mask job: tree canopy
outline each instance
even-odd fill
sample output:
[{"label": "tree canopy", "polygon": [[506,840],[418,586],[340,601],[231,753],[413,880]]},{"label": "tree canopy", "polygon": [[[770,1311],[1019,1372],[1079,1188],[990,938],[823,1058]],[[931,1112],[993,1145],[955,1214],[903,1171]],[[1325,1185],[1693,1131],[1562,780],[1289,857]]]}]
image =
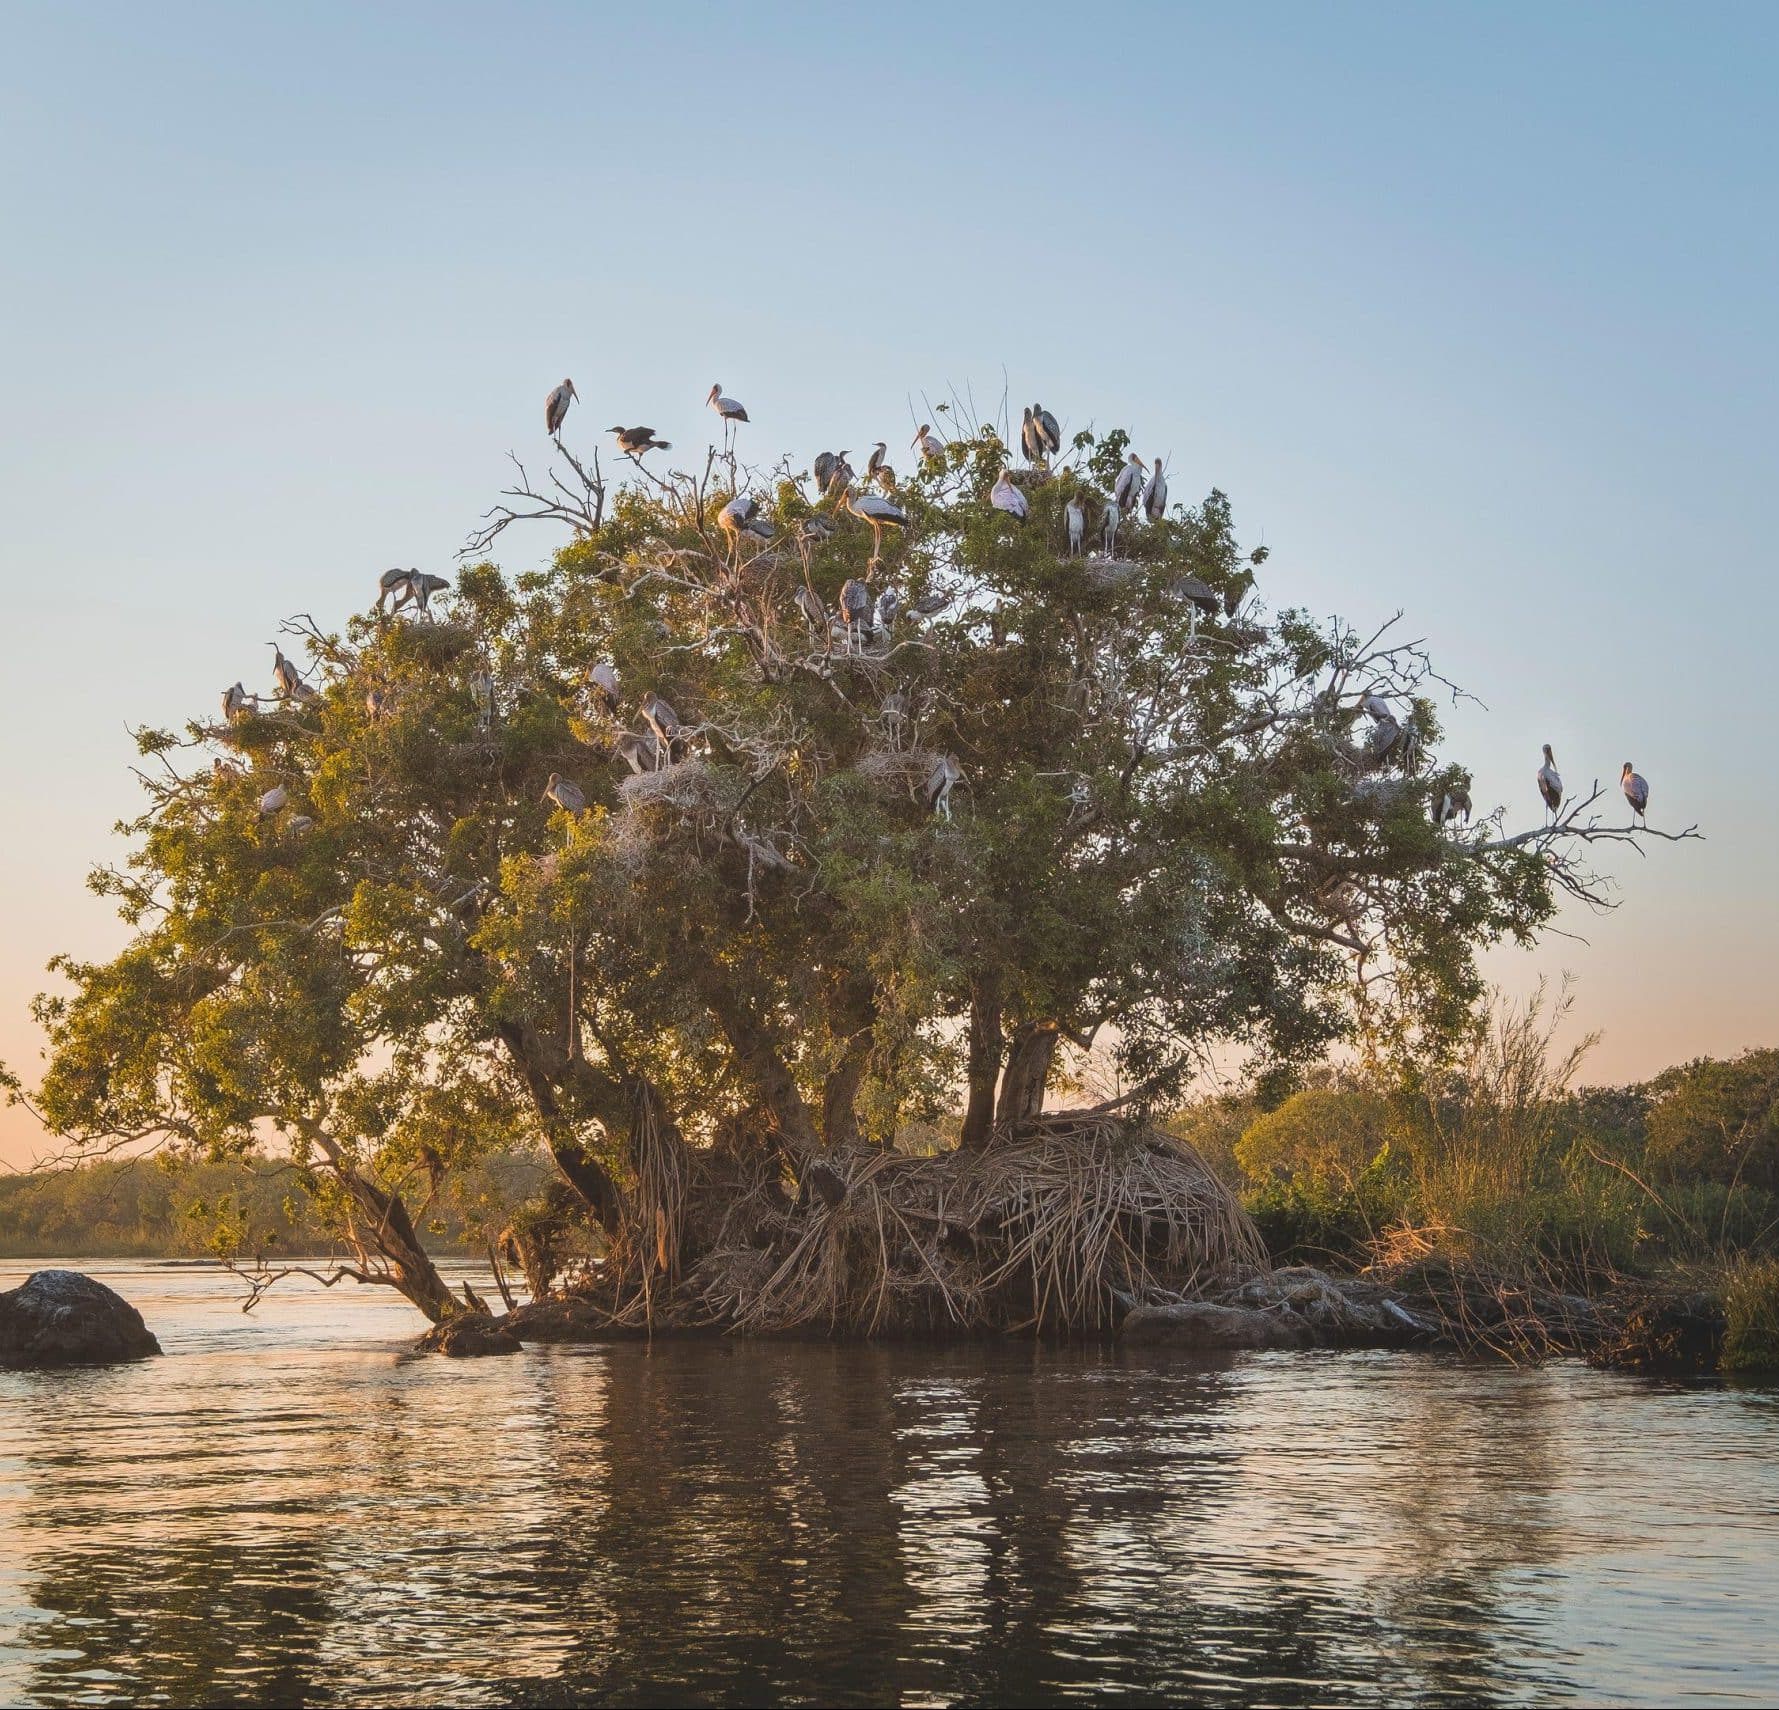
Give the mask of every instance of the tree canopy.
[{"label": "tree canopy", "polygon": [[1010,454],[993,428],[973,427],[887,489],[903,520],[875,526],[845,471],[825,490],[786,461],[764,471],[712,452],[700,470],[614,479],[572,457],[538,505],[524,476],[477,540],[484,552],[520,517],[550,515],[574,530],[547,570],[510,577],[482,556],[440,603],[284,626],[304,678],[179,732],[141,732],[147,802],[124,863],[93,875],[133,933],[112,961],[56,964],[67,988],[39,1000],[51,1061],[35,1102],[51,1127],[90,1147],[151,1138],[215,1154],[281,1136],[368,1273],[393,1281],[434,1318],[454,1309],[415,1236],[416,1205],[478,1154],[541,1137],[581,1206],[611,1235],[641,1227],[659,1251],[684,1237],[662,1210],[694,1151],[776,1158],[802,1192],[823,1162],[960,1111],[960,1144],[984,1149],[1039,1111],[1071,1048],[1112,1064],[1120,1109],[1171,1102],[1215,1048],[1239,1043],[1266,1060],[1302,1061],[1370,1026],[1450,1021],[1476,1000],[1478,950],[1506,936],[1528,939],[1590,882],[1570,851],[1607,831],[1573,811],[1537,831],[1435,823],[1432,807],[1469,778],[1440,748],[1444,685],[1420,644],[1266,605],[1223,494],[1119,524],[1114,555],[1070,551],[1072,505],[1095,543],[1129,439],[1083,432],[1061,457],[1014,470],[1023,520],[989,501]]}]

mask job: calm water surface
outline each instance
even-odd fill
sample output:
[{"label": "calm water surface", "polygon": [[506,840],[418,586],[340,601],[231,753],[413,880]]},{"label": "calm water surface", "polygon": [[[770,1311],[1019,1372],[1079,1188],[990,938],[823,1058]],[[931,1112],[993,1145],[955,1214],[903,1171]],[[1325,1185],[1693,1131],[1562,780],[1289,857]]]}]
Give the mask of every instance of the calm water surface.
[{"label": "calm water surface", "polygon": [[[1263,1354],[1210,1363],[1156,1353],[708,1344],[527,1351],[522,1357],[457,1363],[407,1353],[413,1315],[376,1295],[293,1284],[244,1319],[231,1281],[212,1272],[141,1264],[86,1264],[141,1307],[168,1358],[77,1374],[0,1374],[0,1703],[363,1703],[401,1699],[489,1705],[722,1701],[1461,1703],[1774,1703],[1779,1696],[1779,1404],[1770,1392],[1665,1389],[1568,1365],[1524,1371],[1409,1355]],[[0,1288],[35,1267],[5,1263]]]}]

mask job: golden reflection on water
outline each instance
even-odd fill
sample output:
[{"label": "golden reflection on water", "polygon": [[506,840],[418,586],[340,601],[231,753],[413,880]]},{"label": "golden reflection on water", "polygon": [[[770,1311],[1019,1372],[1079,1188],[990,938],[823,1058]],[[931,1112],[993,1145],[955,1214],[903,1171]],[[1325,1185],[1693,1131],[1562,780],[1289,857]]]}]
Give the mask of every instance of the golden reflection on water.
[{"label": "golden reflection on water", "polygon": [[1779,1554],[1779,1418],[1770,1394],[1667,1391],[1567,1366],[1527,1371],[1404,1355],[1276,1355],[1205,1365],[1175,1358],[990,1346],[954,1349],[696,1344],[535,1351],[514,1359],[454,1363],[406,1354],[404,1311],[376,1298],[291,1293],[242,1320],[224,1279],[203,1271],[93,1266],[142,1307],[169,1350],[165,1360],[92,1373],[0,1375],[0,1702],[73,1703],[894,1701],[1531,1702],[1767,1702],[1779,1694],[1770,1591]]}]

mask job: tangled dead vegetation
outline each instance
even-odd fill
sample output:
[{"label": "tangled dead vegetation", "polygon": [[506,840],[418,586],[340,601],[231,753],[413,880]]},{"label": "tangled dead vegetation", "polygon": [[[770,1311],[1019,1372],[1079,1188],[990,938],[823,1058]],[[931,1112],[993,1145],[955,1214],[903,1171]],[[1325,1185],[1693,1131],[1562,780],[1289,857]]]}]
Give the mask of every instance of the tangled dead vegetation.
[{"label": "tangled dead vegetation", "polygon": [[[718,1329],[765,1334],[803,1331],[861,1335],[998,1332],[1059,1335],[1109,1333],[1135,1304],[1175,1301],[1236,1282],[1266,1265],[1261,1239],[1232,1194],[1188,1145],[1159,1131],[1107,1115],[1059,1113],[1027,1121],[986,1149],[919,1158],[872,1146],[833,1153],[806,1171],[798,1201],[789,1199],[772,1165],[719,1152],[698,1152],[684,1177],[663,1175],[651,1183],[651,1228],[615,1251],[585,1287],[616,1328]],[[684,1272],[676,1276],[669,1255],[676,1247]]]}]

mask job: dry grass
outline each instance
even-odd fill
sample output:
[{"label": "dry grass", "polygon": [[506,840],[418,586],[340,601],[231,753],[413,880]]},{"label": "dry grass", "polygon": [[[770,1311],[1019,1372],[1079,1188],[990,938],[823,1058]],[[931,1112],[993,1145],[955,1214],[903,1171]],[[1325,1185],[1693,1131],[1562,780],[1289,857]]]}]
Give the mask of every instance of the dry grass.
[{"label": "dry grass", "polygon": [[765,1183],[733,1203],[720,1237],[694,1268],[674,1307],[679,1322],[719,1322],[737,1330],[768,1333],[817,1328],[855,1333],[992,1330],[1079,1334],[1108,1330],[1133,1301],[1195,1293],[1208,1282],[1266,1265],[1262,1243],[1232,1194],[1189,1147],[1167,1135],[1108,1117],[1059,1114],[1033,1121],[985,1151],[920,1158],[865,1148],[836,1161],[848,1177],[844,1197],[833,1207],[814,1200],[799,1211],[773,1207]]}]

